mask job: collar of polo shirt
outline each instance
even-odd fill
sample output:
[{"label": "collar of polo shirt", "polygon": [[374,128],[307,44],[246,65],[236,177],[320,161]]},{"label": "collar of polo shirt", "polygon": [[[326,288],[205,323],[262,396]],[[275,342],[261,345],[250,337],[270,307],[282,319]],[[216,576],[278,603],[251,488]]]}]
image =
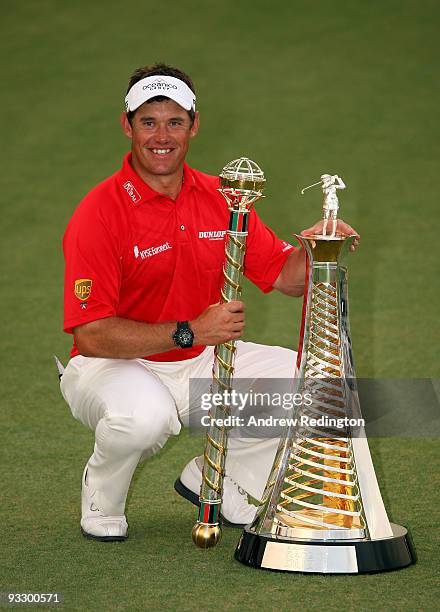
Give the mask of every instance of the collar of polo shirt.
[{"label": "collar of polo shirt", "polygon": [[170,76],[152,75],[144,78],[133,85],[125,98],[125,106],[127,112],[134,111],[151,98],[158,96],[164,96],[173,100],[188,111],[192,110],[195,111],[195,103],[196,99],[195,95],[189,87],[182,80]]}]

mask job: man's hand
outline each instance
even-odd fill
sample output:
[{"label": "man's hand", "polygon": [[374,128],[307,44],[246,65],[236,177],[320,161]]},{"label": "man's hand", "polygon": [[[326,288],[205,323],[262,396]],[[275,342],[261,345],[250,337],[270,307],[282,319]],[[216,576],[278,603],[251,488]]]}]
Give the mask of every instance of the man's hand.
[{"label": "man's hand", "polygon": [[[359,244],[360,240],[359,234],[350,226],[342,220],[337,220],[337,224],[336,233],[343,236],[347,236],[356,235],[356,238],[350,248],[351,252],[355,250]],[[312,227],[302,231],[301,234],[303,236],[316,235],[321,235],[323,227],[324,222],[322,219],[312,226]]]},{"label": "man's hand", "polygon": [[221,344],[232,339],[237,339],[241,337],[245,326],[244,303],[240,301],[230,301],[232,302],[211,305],[196,319],[190,323],[192,329],[194,333],[194,344],[209,345],[214,345]]}]

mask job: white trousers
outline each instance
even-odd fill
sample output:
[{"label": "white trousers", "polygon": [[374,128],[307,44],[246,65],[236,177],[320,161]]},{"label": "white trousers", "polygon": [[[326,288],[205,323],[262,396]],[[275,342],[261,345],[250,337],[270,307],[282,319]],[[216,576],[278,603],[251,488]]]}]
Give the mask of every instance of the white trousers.
[{"label": "white trousers", "polygon": [[[214,347],[207,347],[202,354],[192,359],[175,362],[157,362],[141,359],[130,360],[95,358],[76,356],[69,361],[61,380],[61,391],[75,418],[95,432],[94,451],[88,462],[88,486],[97,493],[100,507],[108,515],[124,515],[125,503],[132,476],[139,462],[157,453],[165,444],[168,438],[179,433],[182,425],[188,426],[192,410],[201,410],[189,396],[189,379],[211,379]],[[259,439],[230,437],[226,462],[226,473],[256,499],[261,499],[278,444],[278,438]],[[295,370],[296,352],[284,348],[237,341],[234,377],[251,379],[264,378],[293,378]]]}]

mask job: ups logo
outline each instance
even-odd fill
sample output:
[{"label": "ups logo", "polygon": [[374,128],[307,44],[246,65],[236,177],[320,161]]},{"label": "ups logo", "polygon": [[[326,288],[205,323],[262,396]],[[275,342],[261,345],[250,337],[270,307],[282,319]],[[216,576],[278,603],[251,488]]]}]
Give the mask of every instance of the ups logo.
[{"label": "ups logo", "polygon": [[79,279],[75,281],[74,290],[75,295],[79,300],[84,301],[88,299],[91,293],[92,279]]}]

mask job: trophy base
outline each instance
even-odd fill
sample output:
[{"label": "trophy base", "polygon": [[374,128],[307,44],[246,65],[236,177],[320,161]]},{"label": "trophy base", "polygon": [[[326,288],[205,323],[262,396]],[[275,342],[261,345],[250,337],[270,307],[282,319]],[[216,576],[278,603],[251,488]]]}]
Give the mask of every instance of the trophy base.
[{"label": "trophy base", "polygon": [[393,536],[384,539],[370,540],[366,539],[331,541],[320,542],[316,541],[284,539],[272,536],[258,535],[245,527],[235,552],[235,558],[243,564],[263,569],[307,573],[331,574],[348,573],[353,574],[385,571],[403,568],[415,562],[415,557],[407,531],[404,527],[391,523]]}]

